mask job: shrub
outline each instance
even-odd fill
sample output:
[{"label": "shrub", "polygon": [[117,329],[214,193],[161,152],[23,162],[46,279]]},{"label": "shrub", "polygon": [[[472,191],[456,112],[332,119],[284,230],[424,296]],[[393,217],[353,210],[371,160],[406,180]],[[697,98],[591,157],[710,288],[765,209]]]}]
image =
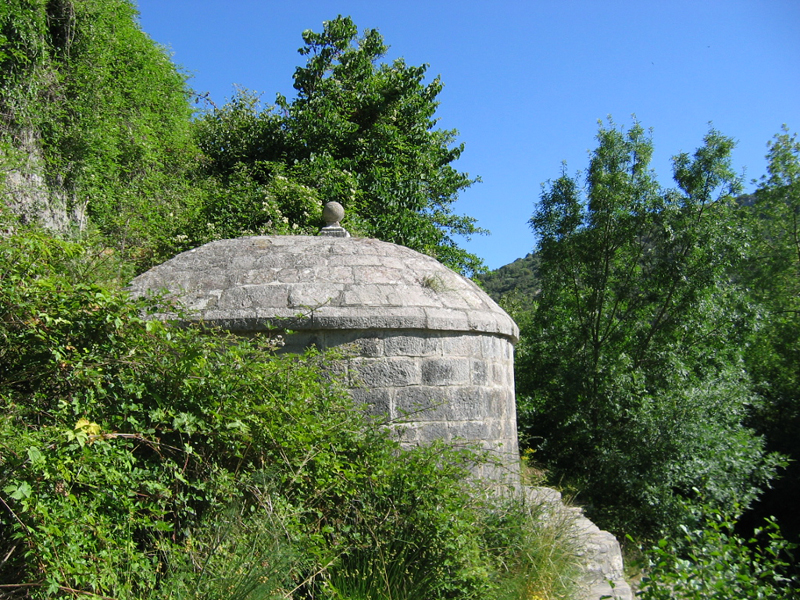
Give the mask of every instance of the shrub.
[{"label": "shrub", "polygon": [[649,552],[650,568],[641,588],[640,597],[644,600],[696,600],[740,598],[786,600],[800,597],[800,582],[788,575],[795,546],[783,539],[775,521],[767,520],[763,528],[756,529],[752,538],[744,539],[734,533],[735,521],[718,510],[710,510],[698,528],[683,527],[683,539],[663,539]]}]

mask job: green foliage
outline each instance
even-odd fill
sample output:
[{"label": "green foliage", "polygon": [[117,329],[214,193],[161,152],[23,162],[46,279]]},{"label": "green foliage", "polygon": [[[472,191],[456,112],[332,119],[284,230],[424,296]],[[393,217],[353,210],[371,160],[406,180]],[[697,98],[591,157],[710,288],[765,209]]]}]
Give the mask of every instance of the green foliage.
[{"label": "green foliage", "polygon": [[[535,511],[488,494],[468,473],[484,457],[479,452],[436,444],[402,453],[387,428],[367,418],[327,371],[332,355],[278,355],[269,338],[242,339],[202,328],[179,328],[144,319],[149,303],[134,301],[95,278],[107,272],[108,254],[93,254],[85,244],[59,241],[35,231],[20,229],[0,242],[0,585],[36,598],[92,594],[117,598],[345,598],[365,590],[376,599],[403,589],[409,598],[506,598],[510,577],[517,581],[532,555],[550,555],[536,540],[563,539],[543,525]],[[574,567],[575,555],[566,543],[556,548],[564,574]],[[558,578],[543,569],[542,586]]]},{"label": "green foliage", "polygon": [[164,563],[169,564],[168,573],[149,597],[177,600],[225,598],[231,600],[246,600],[286,598],[295,586],[292,577],[305,563],[287,534],[294,526],[293,521],[296,513],[267,482],[255,480],[248,487],[248,494],[252,501],[246,504],[232,504],[205,516],[197,527],[191,530],[184,543],[166,546]]},{"label": "green foliage", "polygon": [[7,204],[14,205],[23,222],[34,220],[64,228],[66,223],[99,229],[109,245],[141,270],[177,252],[211,240],[253,234],[310,234],[318,231],[323,203],[336,199],[348,209],[348,225],[354,234],[376,237],[422,251],[467,274],[483,270],[481,260],[458,247],[453,237],[482,233],[471,218],[451,212],[458,193],[476,181],[451,167],[464,147],[455,143],[456,132],[436,129],[435,113],[441,81],[425,82],[426,67],[408,67],[401,59],[388,64],[379,63],[387,48],[375,29],[360,37],[351,19],[341,17],[325,23],[323,33],[304,32],[302,53],[309,61],[295,72],[296,99],[278,98],[276,107],[262,108],[256,97],[243,90],[227,105],[207,112],[193,122],[186,78],[172,63],[167,53],[140,30],[132,0],[13,0],[0,7],[0,172],[25,173],[29,180]]},{"label": "green foliage", "polygon": [[583,551],[575,534],[573,516],[563,511],[554,510],[545,502],[512,500],[489,513],[483,526],[487,528],[486,543],[491,552],[497,555],[498,569],[502,582],[498,587],[495,597],[499,600],[523,600],[579,597],[581,572],[576,567],[575,554]]},{"label": "green foliage", "polygon": [[[240,90],[232,102],[209,112],[196,122],[197,141],[209,160],[205,171],[224,183],[232,209],[220,212],[220,203],[210,202],[204,210],[202,223],[212,223],[214,231],[227,237],[241,231],[270,231],[284,218],[301,232],[318,227],[322,202],[336,200],[347,209],[347,226],[355,233],[398,243],[436,257],[449,266],[466,273],[481,271],[481,260],[459,248],[451,236],[481,233],[471,218],[453,214],[452,206],[460,192],[476,181],[451,167],[464,148],[455,144],[456,132],[435,129],[436,98],[443,86],[438,78],[425,84],[426,66],[410,67],[401,58],[389,64],[379,63],[387,49],[377,30],[366,30],[361,38],[352,19],[341,17],[325,22],[323,32],[304,31],[301,54],[309,57],[305,66],[296,68],[293,82],[298,95],[291,101],[279,95],[276,106],[263,109],[251,94]],[[274,179],[284,177],[294,185],[294,193],[276,191]],[[254,192],[244,192],[238,182],[247,180]],[[265,201],[274,200],[276,205],[261,208]],[[296,200],[298,194],[304,198],[298,206]]]},{"label": "green foliage", "polygon": [[650,566],[638,595],[644,600],[695,600],[741,598],[787,600],[800,597],[800,581],[791,578],[787,572],[796,546],[784,540],[775,521],[767,520],[765,526],[756,530],[752,538],[744,539],[734,533],[735,522],[720,512],[712,510],[707,515],[699,528],[682,527],[683,534],[679,540],[663,539],[649,551]]},{"label": "green foliage", "polygon": [[477,279],[488,294],[497,302],[521,303],[526,304],[538,294],[538,256],[529,253],[526,257],[518,259],[493,271],[478,275]]},{"label": "green foliage", "polygon": [[[61,202],[78,225],[84,212],[108,239],[110,244],[147,267],[180,245],[174,239],[193,212],[193,205],[202,190],[192,185],[191,176],[199,155],[189,133],[191,112],[185,76],[176,70],[165,50],[150,40],[138,26],[134,4],[128,0],[65,0],[51,1],[13,0],[0,11],[0,40],[3,44],[0,83],[0,107],[5,118],[0,123],[0,138],[17,153],[15,169],[23,171],[33,168],[43,178],[51,204]],[[34,219],[38,209],[29,206],[24,217]]]},{"label": "green foliage", "polygon": [[649,166],[653,143],[640,125],[636,124],[627,132],[601,126],[586,177],[585,198],[579,181],[565,174],[545,188],[531,223],[540,239],[538,249],[541,292],[536,296],[533,309],[515,314],[523,332],[516,363],[521,431],[556,478],[576,484],[591,516],[610,528],[647,536],[670,530],[687,518],[682,507],[699,490],[713,504],[724,507],[734,501],[747,505],[771,476],[778,459],[765,456],[762,440],[741,425],[754,398],[742,366],[741,349],[746,339],[749,313],[744,297],[730,277],[746,246],[730,202],[740,185],[730,167],[731,140],[712,130],[693,157],[683,154],[674,158],[675,189],[661,190]]},{"label": "green foliage", "polygon": [[800,542],[800,517],[790,508],[800,491],[800,373],[800,302],[800,172],[800,142],[786,127],[769,145],[768,160],[768,174],[761,181],[752,203],[745,208],[747,224],[753,231],[752,256],[741,276],[748,286],[752,298],[766,310],[746,354],[747,368],[763,401],[752,410],[751,425],[767,437],[769,448],[787,455],[791,461],[782,477],[766,495],[758,513],[778,517],[787,536]]}]

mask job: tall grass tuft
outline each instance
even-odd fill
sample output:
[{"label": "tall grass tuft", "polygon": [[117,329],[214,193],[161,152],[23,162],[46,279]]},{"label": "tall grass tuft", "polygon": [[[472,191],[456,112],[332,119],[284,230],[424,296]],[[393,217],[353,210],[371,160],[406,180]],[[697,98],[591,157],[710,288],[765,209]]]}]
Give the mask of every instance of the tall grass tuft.
[{"label": "tall grass tuft", "polygon": [[189,533],[182,547],[171,546],[163,556],[166,575],[159,589],[154,592],[153,599],[180,600],[272,600],[291,597],[296,573],[305,564],[291,538],[290,516],[288,507],[276,507],[272,502],[278,497],[271,497],[269,506],[240,506],[230,507],[207,519],[202,526]]},{"label": "tall grass tuft", "polygon": [[339,564],[331,570],[323,588],[330,600],[413,600],[432,597],[437,583],[437,572],[442,566],[426,563],[424,550],[411,541],[397,540],[389,540],[373,549],[367,550],[357,550],[346,555]]},{"label": "tall grass tuft", "polygon": [[492,600],[550,600],[575,598],[580,588],[581,566],[578,551],[579,542],[575,533],[575,513],[563,509],[546,500],[516,496],[505,500],[494,510],[487,513],[481,526],[486,544],[486,553],[493,558],[496,584],[493,590]]}]

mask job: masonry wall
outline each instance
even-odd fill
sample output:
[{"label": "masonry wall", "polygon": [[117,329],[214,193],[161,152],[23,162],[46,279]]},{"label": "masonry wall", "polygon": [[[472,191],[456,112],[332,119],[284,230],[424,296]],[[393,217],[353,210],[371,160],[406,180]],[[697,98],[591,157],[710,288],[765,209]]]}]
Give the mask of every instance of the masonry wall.
[{"label": "masonry wall", "polygon": [[299,332],[289,337],[287,350],[298,351],[312,344],[320,348],[341,348],[347,357],[333,368],[344,375],[356,401],[363,402],[372,414],[390,420],[404,444],[418,444],[440,439],[456,444],[460,441],[480,445],[496,454],[503,467],[484,467],[481,475],[495,479],[518,477],[518,454],[513,372],[513,346],[507,338],[489,334],[418,330],[390,330],[356,331],[327,330]]}]

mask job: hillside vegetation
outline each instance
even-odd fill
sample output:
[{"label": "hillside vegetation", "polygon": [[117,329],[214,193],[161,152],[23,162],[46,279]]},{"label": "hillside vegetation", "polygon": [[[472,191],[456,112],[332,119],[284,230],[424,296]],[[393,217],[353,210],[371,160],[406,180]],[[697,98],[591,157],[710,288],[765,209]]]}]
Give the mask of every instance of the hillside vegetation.
[{"label": "hillside vegetation", "polygon": [[[337,200],[347,208],[347,229],[423,251],[468,276],[483,271],[482,262],[455,243],[459,236],[482,233],[472,218],[454,213],[454,200],[476,179],[453,166],[463,149],[455,132],[435,129],[440,80],[400,59],[382,64],[386,46],[376,30],[358,31],[351,19],[342,16],[304,33],[293,98],[277,97],[272,107],[243,89],[227,104],[196,112],[186,77],[140,28],[129,0],[8,0],[0,5],[0,429],[0,597],[420,599],[563,598],[574,592],[576,555],[566,524],[543,519],[543,508],[491,493],[467,474],[484,453],[435,445],[402,453],[381,423],[367,419],[325,367],[328,355],[282,356],[271,338],[241,339],[201,328],[180,328],[147,319],[148,303],[130,301],[123,289],[132,276],[179,252],[212,240],[243,235],[315,233],[324,201]],[[534,254],[482,279],[522,327],[516,362],[520,434],[530,460],[577,496],[598,524],[654,547],[643,598],[706,598],[714,589],[730,597],[789,598],[796,593],[790,544],[800,531],[794,507],[800,450],[799,272],[800,143],[787,129],[770,143],[768,171],[751,203],[735,204],[740,183],[729,167],[733,140],[711,130],[696,153],[674,158],[675,189],[661,188],[648,167],[653,142],[638,123],[628,130],[604,124],[584,180],[563,175],[547,185],[531,221],[538,240]]]},{"label": "hillside vegetation", "polygon": [[539,290],[538,274],[539,260],[537,256],[531,253],[495,270],[479,274],[476,277],[485,291],[496,301],[505,303],[514,300],[521,302],[535,298]]}]

